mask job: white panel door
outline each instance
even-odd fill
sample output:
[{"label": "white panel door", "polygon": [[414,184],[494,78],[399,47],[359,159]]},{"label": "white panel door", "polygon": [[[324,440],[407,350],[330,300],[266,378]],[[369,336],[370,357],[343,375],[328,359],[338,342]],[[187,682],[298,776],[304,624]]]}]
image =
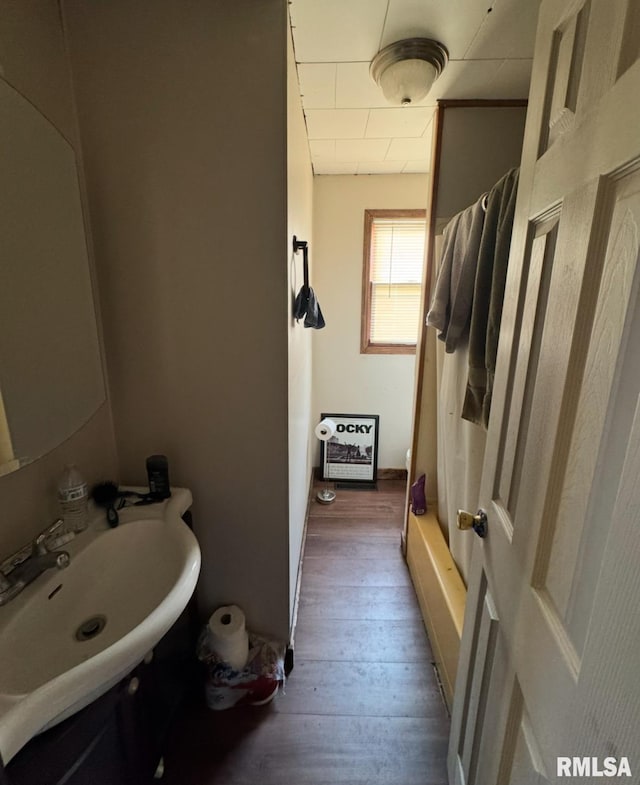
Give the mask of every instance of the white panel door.
[{"label": "white panel door", "polygon": [[497,369],[480,502],[488,517],[488,536],[475,542],[462,648],[454,702],[449,759],[449,782],[467,785],[529,785],[551,782],[606,782],[597,772],[632,770],[622,781],[640,782],[640,316],[639,284],[640,210],[640,0],[542,0],[516,214],[501,331]]}]

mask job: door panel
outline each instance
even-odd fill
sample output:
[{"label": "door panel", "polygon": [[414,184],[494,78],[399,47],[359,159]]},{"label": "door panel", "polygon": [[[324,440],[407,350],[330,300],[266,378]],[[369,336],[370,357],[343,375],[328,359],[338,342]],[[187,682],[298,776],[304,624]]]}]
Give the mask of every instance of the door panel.
[{"label": "door panel", "polygon": [[449,765],[451,781],[466,785],[526,785],[557,781],[557,758],[571,756],[628,758],[635,777],[640,777],[640,736],[636,733],[640,706],[640,683],[635,672],[640,631],[640,572],[637,568],[640,538],[640,310],[638,293],[640,274],[640,67],[637,40],[640,0],[542,1],[491,413],[481,488],[481,504],[488,516],[488,537],[475,543],[453,712]]},{"label": "door panel", "polygon": [[519,683],[515,680],[511,696],[508,729],[503,746],[502,760],[497,780],[498,785],[542,785],[549,781],[538,743],[526,708]]},{"label": "door panel", "polygon": [[[510,536],[521,476],[523,448],[528,430],[528,422],[531,405],[530,395],[533,389],[530,379],[535,378],[539,355],[541,335],[548,301],[550,277],[555,250],[560,206],[558,206],[553,215],[538,223],[532,223],[531,239],[527,246],[527,252],[523,269],[520,296],[524,295],[521,320],[517,332],[519,351],[513,359],[513,374],[509,384],[509,398],[505,402],[508,412],[501,429],[499,449],[495,474],[499,484],[494,490],[494,500],[505,508]],[[513,422],[519,422],[519,428],[508,427]]]},{"label": "door panel", "polygon": [[[601,443],[607,418],[608,404],[618,360],[617,348],[622,337],[638,254],[638,226],[640,222],[640,177],[636,171],[615,183],[607,200],[614,203],[604,270],[599,276],[596,264],[588,265],[592,280],[586,283],[594,287],[599,278],[599,290],[593,310],[591,302],[584,302],[577,318],[580,323],[587,324],[592,321],[592,334],[588,347],[583,376],[574,412],[569,413],[574,422],[567,455],[561,470],[563,475],[556,495],[548,499],[543,518],[554,522],[553,535],[546,538],[547,547],[538,551],[533,584],[548,591],[575,647],[581,651],[590,615],[589,605],[582,600],[579,610],[575,607],[575,600],[589,590],[591,574],[600,566],[592,559],[587,571],[579,558],[583,541],[589,541],[595,526],[608,530],[609,518],[592,518],[591,509],[600,492],[594,481],[599,455],[593,446]],[[608,222],[609,206],[605,204],[602,215],[593,222]]]},{"label": "door panel", "polygon": [[544,128],[541,138],[540,154],[544,153],[553,144],[567,131],[571,129],[574,123],[581,80],[587,28],[591,3],[587,0],[574,6],[557,26],[552,37],[548,75],[548,85],[545,97]]},{"label": "door panel", "polygon": [[480,571],[470,577],[470,590],[473,586],[473,601],[475,605],[473,615],[473,631],[467,637],[468,654],[475,664],[474,671],[466,681],[462,690],[456,687],[456,703],[453,711],[459,711],[461,720],[456,739],[452,737],[451,744],[456,746],[456,783],[465,783],[471,785],[483,782],[478,776],[478,767],[482,752],[484,730],[495,726],[489,721],[487,704],[492,692],[490,684],[494,672],[500,672],[504,663],[496,664],[496,651],[499,623],[496,610],[490,593],[484,571]]},{"label": "door panel", "polygon": [[633,2],[629,2],[626,11],[625,20],[622,33],[622,40],[617,75],[619,78],[640,56],[640,5]]}]

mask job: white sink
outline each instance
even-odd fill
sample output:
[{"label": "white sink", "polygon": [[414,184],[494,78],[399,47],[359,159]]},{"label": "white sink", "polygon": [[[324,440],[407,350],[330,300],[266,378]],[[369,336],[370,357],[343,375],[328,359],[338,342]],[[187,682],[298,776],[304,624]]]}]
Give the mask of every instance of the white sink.
[{"label": "white sink", "polygon": [[114,685],[146,656],[182,613],[194,590],[200,567],[200,551],[196,538],[180,517],[191,504],[191,493],[185,489],[172,489],[172,498],[162,503],[120,510],[120,525],[112,530],[106,525],[105,513],[98,510],[88,529],[63,547],[72,557],[67,569],[46,571],[5,606],[0,608],[0,754],[6,764],[32,736],[76,712]]}]

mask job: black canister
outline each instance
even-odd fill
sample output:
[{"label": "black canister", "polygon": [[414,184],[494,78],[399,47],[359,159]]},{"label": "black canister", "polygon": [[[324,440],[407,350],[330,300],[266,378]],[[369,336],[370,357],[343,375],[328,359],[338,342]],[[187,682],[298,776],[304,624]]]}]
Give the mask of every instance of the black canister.
[{"label": "black canister", "polygon": [[150,494],[158,500],[165,499],[171,496],[168,468],[168,462],[165,455],[151,455],[146,460],[146,464]]}]

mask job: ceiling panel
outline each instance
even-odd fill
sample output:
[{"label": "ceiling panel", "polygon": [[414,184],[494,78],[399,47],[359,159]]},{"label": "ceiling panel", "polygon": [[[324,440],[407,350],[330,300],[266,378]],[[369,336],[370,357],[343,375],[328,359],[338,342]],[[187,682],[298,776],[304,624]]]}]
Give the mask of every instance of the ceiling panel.
[{"label": "ceiling panel", "polygon": [[335,151],[336,161],[344,162],[351,161],[383,161],[385,157],[390,144],[390,139],[369,139],[349,140],[337,139]]},{"label": "ceiling panel", "polygon": [[378,50],[387,9],[387,0],[296,0],[290,4],[291,19],[294,30],[296,59],[300,62],[370,61]]},{"label": "ceiling panel", "polygon": [[403,165],[409,160],[425,160],[430,154],[430,144],[428,140],[424,138],[404,139],[396,139],[392,139],[386,157],[387,160],[403,161]]},{"label": "ceiling panel", "polygon": [[369,138],[416,137],[424,134],[432,119],[434,111],[433,107],[424,108],[403,107],[399,108],[371,109],[365,135]]},{"label": "ceiling panel", "polygon": [[434,103],[439,99],[473,99],[492,98],[489,88],[490,83],[496,76],[503,62],[502,60],[480,60],[474,61],[461,60],[449,62],[429,93],[428,99]]},{"label": "ceiling panel", "polygon": [[350,110],[333,110],[313,109],[306,112],[307,126],[309,139],[343,139],[364,138],[368,116],[368,110],[364,109]]},{"label": "ceiling panel", "polygon": [[[433,121],[433,117],[431,122],[427,127],[422,135],[423,138],[427,138],[430,139],[432,138],[434,126]],[[434,118],[435,116],[435,108],[433,109],[434,113]]]},{"label": "ceiling panel", "polygon": [[328,139],[326,140],[310,140],[309,144],[311,156],[314,161],[334,161],[335,159],[336,139]]},{"label": "ceiling panel", "polygon": [[428,159],[423,159],[416,161],[410,161],[406,162],[403,168],[403,173],[428,173],[430,170],[430,165]]},{"label": "ceiling panel", "polygon": [[532,58],[534,49],[536,25],[540,5],[539,0],[494,0],[491,13],[486,18],[476,37],[465,54],[465,59],[502,58]]},{"label": "ceiling panel", "polygon": [[389,106],[380,89],[371,78],[369,74],[369,62],[340,63],[337,65],[336,84],[336,104],[337,108],[384,107]]},{"label": "ceiling panel", "polygon": [[357,174],[358,164],[355,162],[347,163],[325,162],[319,162],[314,165],[314,173],[322,175]]},{"label": "ceiling panel", "polygon": [[450,58],[456,59],[462,58],[485,18],[489,15],[487,11],[491,4],[491,0],[428,0],[390,0],[388,14],[383,33],[382,46],[410,37],[422,37],[433,38],[441,42],[447,48]]},{"label": "ceiling panel", "polygon": [[398,173],[398,166],[396,161],[382,161],[380,162],[360,162],[357,166],[357,174],[391,174]]},{"label": "ceiling panel", "polygon": [[[290,0],[289,4],[298,73],[313,166],[316,174],[354,174],[428,171],[431,153],[432,117],[437,101],[443,99],[510,99],[527,97],[539,0]],[[435,37],[446,46],[450,54],[449,62],[429,93],[420,103],[401,108],[390,106],[369,76],[370,61],[380,48],[396,40],[415,36]]]},{"label": "ceiling panel", "polygon": [[335,108],[336,71],[338,66],[334,63],[325,63],[311,64],[299,63],[298,72],[300,89],[305,108]]},{"label": "ceiling panel", "polygon": [[492,97],[499,99],[527,99],[529,91],[529,87],[533,60],[504,60],[494,77],[490,85]]}]

